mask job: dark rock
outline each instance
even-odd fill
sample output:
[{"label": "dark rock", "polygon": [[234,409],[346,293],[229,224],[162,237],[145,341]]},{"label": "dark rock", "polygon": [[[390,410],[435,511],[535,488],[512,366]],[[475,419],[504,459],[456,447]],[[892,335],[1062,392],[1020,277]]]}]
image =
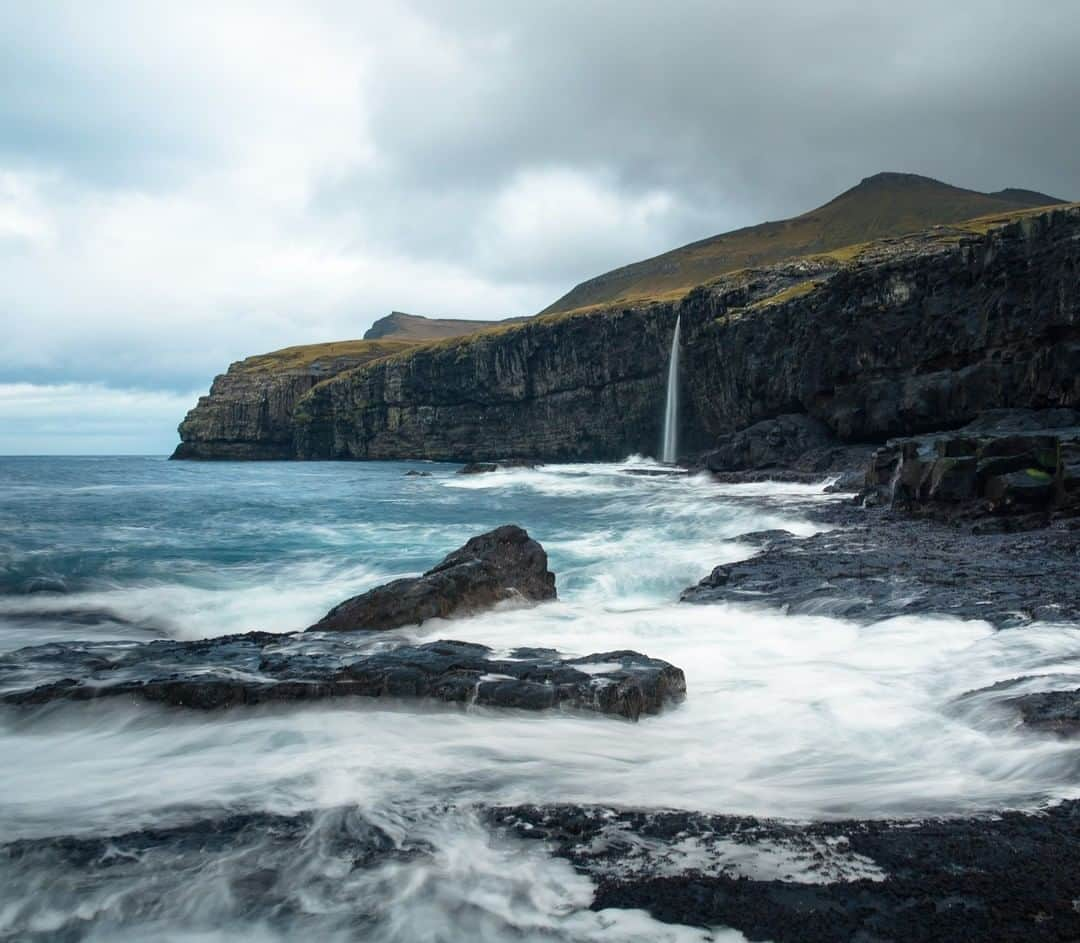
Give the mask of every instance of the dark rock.
[{"label": "dark rock", "polygon": [[547,568],[547,556],[541,545],[518,526],[507,525],[473,538],[420,577],[399,579],[347,600],[335,607],[308,631],[383,630],[487,609],[504,600],[542,601],[556,598],[555,577]]},{"label": "dark rock", "polygon": [[250,633],[208,640],[53,644],[22,649],[0,657],[0,699],[10,706],[36,706],[60,700],[81,701],[112,697],[135,697],[174,706],[204,710],[287,701],[308,701],[350,696],[425,699],[465,704],[538,710],[565,706],[633,719],[659,711],[665,703],[680,699],[686,690],[683,671],[669,664],[628,650],[568,658],[550,649],[518,648],[502,659],[486,646],[452,640],[382,649],[356,636],[299,634],[285,637],[268,633]]},{"label": "dark rock", "polygon": [[1080,551],[1080,533],[1056,526],[1035,534],[1010,532],[974,534],[931,520],[911,520],[880,511],[858,511],[856,522],[805,538],[778,536],[769,540],[761,553],[749,559],[716,567],[708,577],[682,593],[683,602],[704,603],[727,601],[772,606],[799,613],[825,614],[866,622],[909,614],[939,614],[985,620],[1001,627],[1021,625],[1043,618],[1080,622],[1080,594],[1076,590],[1076,575]]},{"label": "dark rock", "polygon": [[465,464],[458,472],[458,474],[474,474],[489,473],[501,470],[519,468],[532,469],[538,467],[537,464],[526,460],[509,459],[496,462],[473,462]]},{"label": "dark rock", "polygon": [[1048,504],[1054,493],[1055,482],[1053,476],[1038,468],[1026,468],[1026,469],[992,477],[987,480],[984,486],[984,494],[990,501],[994,510],[1008,510],[1015,506],[1043,506]]},{"label": "dark rock", "polygon": [[[726,926],[742,932],[748,939],[792,943],[831,943],[993,941],[997,943],[1053,943],[1080,938],[1080,803],[1067,802],[1044,811],[924,822],[857,820],[804,824],[687,812],[649,812],[578,806],[526,806],[491,810],[490,820],[523,840],[538,840],[598,883],[592,908],[641,908],[662,921],[703,927]],[[791,867],[784,880],[775,877],[777,859]]]},{"label": "dark rock", "polygon": [[1031,728],[1066,736],[1080,736],[1080,688],[1069,691],[1056,691],[1025,694],[1012,699],[1009,703],[1018,710],[1024,724]]},{"label": "dark rock", "polygon": [[887,497],[894,505],[932,516],[953,517],[959,504],[967,516],[983,513],[1026,513],[1033,509],[1068,509],[1074,505],[1066,482],[1074,473],[1070,458],[1080,446],[1080,425],[1062,425],[1080,418],[1073,410],[995,410],[955,432],[942,432],[891,441],[874,453],[868,463],[865,477],[867,489]]},{"label": "dark rock", "polygon": [[835,437],[823,422],[805,415],[784,415],[776,418],[762,421],[721,438],[715,448],[702,456],[700,462],[705,469],[715,472],[734,472],[792,466],[794,462],[812,450],[822,449],[836,444]]},{"label": "dark rock", "polygon": [[431,477],[431,473],[426,471],[419,471],[411,469],[404,473],[404,477]]}]

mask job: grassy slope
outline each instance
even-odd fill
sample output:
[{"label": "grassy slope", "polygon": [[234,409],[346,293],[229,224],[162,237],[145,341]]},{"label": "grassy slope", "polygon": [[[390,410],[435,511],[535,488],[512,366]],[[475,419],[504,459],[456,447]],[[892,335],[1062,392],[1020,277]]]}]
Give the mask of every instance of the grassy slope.
[{"label": "grassy slope", "polygon": [[233,367],[237,372],[252,373],[275,372],[285,370],[303,370],[319,362],[331,362],[343,358],[356,361],[355,366],[416,347],[416,341],[391,339],[387,340],[352,340],[295,346],[246,358]]},{"label": "grassy slope", "polygon": [[[554,305],[539,316],[495,322],[468,333],[433,338],[353,340],[292,347],[247,358],[236,366],[238,371],[252,373],[305,368],[314,363],[344,357],[357,359],[348,369],[387,357],[408,358],[414,351],[465,346],[476,340],[496,336],[539,322],[548,322],[600,313],[625,303],[642,304],[677,300],[694,288],[754,264],[765,264],[796,256],[826,256],[841,264],[853,261],[874,245],[875,240],[898,234],[890,232],[871,239],[852,239],[853,235],[868,231],[865,213],[862,225],[843,220],[844,200],[859,191],[857,186],[819,210],[785,223],[769,223],[716,239],[727,239],[768,227],[787,226],[814,216],[826,216],[836,244],[823,250],[814,245],[803,251],[715,272],[706,277],[656,291],[644,291],[632,297],[585,304],[573,309],[561,309]],[[926,183],[961,194],[948,212],[962,212],[965,206],[985,206],[988,199],[995,208],[982,215],[958,217],[934,236],[951,242],[967,234],[979,234],[1021,218],[1043,212],[1043,206],[1022,207],[1014,203],[1001,203],[996,198],[926,181]],[[919,201],[934,200],[934,188],[915,186],[916,206],[894,207],[880,193],[874,200],[882,217],[915,228],[903,230],[908,233],[929,229],[938,224],[914,226],[913,219],[934,210],[924,204],[920,212]],[[817,281],[809,279],[755,304],[753,308],[766,308],[814,290]],[[669,254],[704,246],[717,240],[707,240]],[[859,199],[860,207],[867,208],[867,201]],[[486,322],[466,322],[472,327]],[[1029,194],[1034,198],[1044,198],[1043,194]]]},{"label": "grassy slope", "polygon": [[376,321],[365,335],[365,339],[378,340],[411,340],[418,341],[459,336],[498,325],[500,321],[477,321],[465,319],[431,318],[393,311],[391,314]]},{"label": "grassy slope", "polygon": [[544,314],[601,305],[673,296],[728,272],[802,256],[818,254],[880,238],[916,232],[938,225],[1060,201],[1048,195],[1013,189],[986,194],[951,186],[928,178],[901,174],[878,174],[816,209],[787,221],[770,222],[706,239],[583,282],[542,312]]}]

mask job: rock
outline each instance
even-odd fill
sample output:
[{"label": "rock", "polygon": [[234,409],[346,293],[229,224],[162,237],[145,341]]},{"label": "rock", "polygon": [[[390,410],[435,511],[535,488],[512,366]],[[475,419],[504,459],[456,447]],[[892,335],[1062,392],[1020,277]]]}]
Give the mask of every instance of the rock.
[{"label": "rock", "polygon": [[399,579],[342,602],[308,630],[317,631],[380,630],[421,623],[431,618],[448,618],[487,609],[502,601],[513,599],[537,602],[556,598],[555,577],[547,568],[547,554],[521,527],[505,525],[490,532],[473,538],[420,577]]},{"label": "rock", "polygon": [[517,648],[504,658],[482,645],[451,640],[385,649],[366,648],[356,636],[252,633],[200,641],[157,641],[140,644],[116,642],[56,644],[28,648],[0,656],[0,700],[11,706],[36,706],[59,700],[88,700],[110,697],[136,697],[173,706],[206,710],[284,701],[309,701],[348,696],[429,699],[463,704],[538,710],[567,706],[636,720],[685,694],[684,672],[670,664],[630,651],[605,652],[581,657],[566,657],[551,649]]},{"label": "rock", "polygon": [[1053,615],[1054,621],[1080,621],[1080,593],[1076,593],[1076,574],[1080,551],[1080,532],[1054,527],[1038,533],[1004,532],[975,535],[933,520],[914,520],[879,511],[853,509],[846,525],[808,537],[770,536],[761,553],[746,560],[720,565],[698,584],[682,592],[682,601],[690,603],[734,602],[751,605],[766,605],[797,613],[828,615],[869,623],[896,616],[937,614],[988,621],[1001,628],[1022,625]]},{"label": "rock", "polygon": [[827,426],[819,420],[805,415],[784,415],[773,419],[765,420],[720,438],[715,448],[702,456],[700,462],[705,469],[715,472],[732,472],[789,466],[812,450],[823,449],[836,444],[836,440]]},{"label": "rock", "polygon": [[932,500],[954,503],[973,499],[976,495],[977,477],[977,459],[972,455],[968,457],[943,457],[934,461],[930,468],[928,499]]},{"label": "rock", "polygon": [[525,460],[510,459],[496,462],[472,462],[465,465],[459,470],[457,474],[474,474],[489,473],[501,470],[519,468],[532,469],[538,467],[536,463]]},{"label": "rock", "polygon": [[1031,728],[1064,736],[1080,736],[1080,688],[1069,691],[1055,691],[1025,694],[1012,699],[1009,703],[1019,711],[1023,723]]},{"label": "rock", "polygon": [[992,477],[987,480],[984,486],[984,494],[989,499],[994,510],[1008,510],[1017,506],[1045,506],[1054,494],[1054,479],[1052,475],[1038,468],[1026,468],[1026,469]]},{"label": "rock", "polygon": [[1033,813],[1006,812],[980,816],[919,821],[858,820],[794,823],[747,817],[676,811],[643,811],[594,806],[516,806],[489,810],[488,819],[521,841],[537,841],[597,883],[592,908],[643,909],[659,920],[696,927],[731,927],[749,939],[791,943],[870,943],[874,941],[1056,943],[1080,938],[1080,803],[1068,801]]},{"label": "rock", "polygon": [[419,471],[411,469],[404,473],[404,477],[432,477],[431,473],[426,471]]},{"label": "rock", "polygon": [[943,516],[952,516],[954,506],[966,506],[962,513],[1028,513],[1034,509],[1050,510],[1073,507],[1073,487],[1065,485],[1066,479],[1074,480],[1080,465],[1072,456],[1080,453],[1080,426],[1063,423],[1080,421],[1080,414],[1066,409],[1045,410],[997,410],[980,417],[957,432],[942,432],[890,441],[872,455],[865,472],[866,488],[888,496],[893,505],[935,515],[935,506],[946,506]]}]

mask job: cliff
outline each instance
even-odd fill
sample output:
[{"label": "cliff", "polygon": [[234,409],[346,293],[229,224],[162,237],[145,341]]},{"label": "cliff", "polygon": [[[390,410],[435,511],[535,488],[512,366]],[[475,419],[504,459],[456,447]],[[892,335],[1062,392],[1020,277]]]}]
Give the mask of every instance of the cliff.
[{"label": "cliff", "polygon": [[202,397],[179,426],[180,442],[172,456],[178,459],[295,459],[293,412],[298,401],[318,383],[343,371],[380,357],[409,348],[411,343],[399,341],[345,341],[335,343],[287,348],[270,354],[254,356],[231,364],[227,372],[216,377],[207,396]]},{"label": "cliff", "polygon": [[[183,457],[208,451],[240,457],[485,459],[515,457],[555,460],[620,458],[631,452],[656,453],[660,435],[665,376],[675,319],[681,316],[683,345],[681,443],[685,452],[706,448],[720,435],[780,414],[801,413],[817,418],[842,439],[879,442],[892,435],[961,425],[986,408],[1080,406],[1080,205],[1016,212],[730,274],[676,299],[550,315],[461,337],[387,352],[321,379],[305,371],[306,389],[273,394],[264,436],[245,403],[234,404],[223,377],[183,423]],[[246,436],[228,439],[229,423],[242,426]]]}]

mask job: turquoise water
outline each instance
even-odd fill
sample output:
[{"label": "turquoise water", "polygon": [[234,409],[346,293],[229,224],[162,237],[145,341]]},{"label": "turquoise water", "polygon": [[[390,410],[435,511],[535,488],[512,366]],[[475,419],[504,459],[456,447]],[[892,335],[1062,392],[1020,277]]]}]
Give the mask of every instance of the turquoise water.
[{"label": "turquoise water", "polygon": [[[806,535],[818,528],[808,511],[829,497],[820,485],[719,486],[705,479],[634,474],[659,470],[645,460],[460,476],[457,466],[432,464],[175,464],[158,458],[4,458],[0,460],[0,650],[82,638],[196,638],[254,629],[287,632],[309,625],[339,600],[389,579],[425,570],[472,535],[503,523],[519,523],[546,546],[558,583],[558,602],[427,624],[386,635],[389,642],[457,638],[502,648],[539,644],[578,654],[632,647],[685,668],[687,702],[636,724],[595,716],[355,701],[199,714],[128,703],[59,704],[38,713],[0,711],[0,831],[6,840],[108,835],[241,814],[283,816],[347,808],[404,844],[421,842],[433,855],[356,872],[339,855],[340,819],[317,817],[293,849],[271,848],[247,832],[225,848],[151,848],[136,869],[94,870],[46,856],[32,866],[0,867],[0,940],[287,940],[310,934],[328,940],[700,940],[702,931],[661,926],[641,914],[588,911],[592,884],[533,844],[527,849],[491,836],[475,811],[488,805],[529,802],[583,802],[807,818],[944,814],[1033,805],[1076,794],[1080,759],[1074,744],[1027,734],[991,699],[957,711],[958,695],[1024,673],[1076,676],[1080,628],[1045,625],[997,633],[988,624],[941,619],[895,619],[869,626],[754,607],[681,605],[677,594],[716,565],[754,552],[739,535],[778,526]],[[227,890],[273,868],[291,889],[289,911],[275,916],[244,906]],[[777,865],[741,860],[743,873]]]}]

